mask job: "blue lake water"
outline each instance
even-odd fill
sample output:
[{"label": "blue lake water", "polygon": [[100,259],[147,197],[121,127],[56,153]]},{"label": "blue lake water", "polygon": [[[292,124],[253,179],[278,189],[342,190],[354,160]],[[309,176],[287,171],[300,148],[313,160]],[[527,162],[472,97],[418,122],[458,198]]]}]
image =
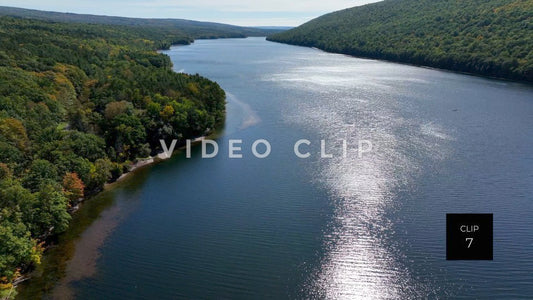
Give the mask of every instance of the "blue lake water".
[{"label": "blue lake water", "polygon": [[[37,289],[57,298],[102,299],[310,298],[343,299],[366,298],[386,299],[411,298],[526,298],[533,295],[533,88],[526,85],[404,65],[331,54],[312,49],[268,42],[264,38],[199,40],[192,45],[175,47],[163,52],[171,57],[176,72],[197,73],[218,82],[227,93],[227,121],[218,141],[220,152],[214,159],[201,159],[199,146],[193,148],[190,160],[181,151],[168,161],[147,168],[92,201],[107,201],[105,207],[97,210],[98,219],[88,225],[69,245],[73,250],[49,285]],[[446,213],[494,213],[494,261],[446,261]],[[267,139],[273,149],[268,157],[260,160],[252,155],[251,144],[258,139]],[[230,139],[242,139],[242,159],[228,158]],[[301,145],[301,151],[311,153],[308,159],[297,158],[292,148],[298,139],[308,139],[311,145]],[[358,142],[364,140],[371,142],[372,150],[359,156]],[[333,158],[321,158],[321,140],[325,141],[325,150]],[[348,152],[343,156],[343,139]],[[47,264],[59,264],[52,258]]]}]

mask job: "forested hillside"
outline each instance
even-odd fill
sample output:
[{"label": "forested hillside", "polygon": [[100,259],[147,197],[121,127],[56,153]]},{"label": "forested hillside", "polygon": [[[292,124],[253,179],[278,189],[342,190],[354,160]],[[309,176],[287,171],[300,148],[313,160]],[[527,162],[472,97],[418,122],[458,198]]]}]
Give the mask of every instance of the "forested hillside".
[{"label": "forested hillside", "polygon": [[58,22],[115,25],[154,27],[159,29],[170,30],[175,33],[180,32],[188,37],[191,42],[194,39],[227,38],[243,38],[249,36],[263,36],[282,31],[282,29],[262,28],[244,27],[218,23],[196,21],[180,19],[161,19],[135,18],[104,16],[83,14],[52,12],[0,6],[0,16],[8,16]]},{"label": "forested hillside", "polygon": [[152,27],[97,25],[73,23],[58,23],[0,16],[0,298],[10,290],[12,280],[30,264],[39,262],[46,237],[63,231],[68,227],[70,216],[68,210],[79,198],[100,190],[105,183],[120,176],[136,158],[146,157],[158,150],[159,139],[190,138],[205,134],[223,122],[225,114],[225,93],[217,84],[197,75],[178,74],[172,71],[169,57],[158,53],[154,50],[177,42],[186,43],[189,38],[180,32]]},{"label": "forested hillside", "polygon": [[269,36],[268,40],[286,43],[320,48],[326,51],[414,64],[497,77],[533,82],[533,0],[388,0],[375,3],[331,13],[315,19],[294,29]]}]

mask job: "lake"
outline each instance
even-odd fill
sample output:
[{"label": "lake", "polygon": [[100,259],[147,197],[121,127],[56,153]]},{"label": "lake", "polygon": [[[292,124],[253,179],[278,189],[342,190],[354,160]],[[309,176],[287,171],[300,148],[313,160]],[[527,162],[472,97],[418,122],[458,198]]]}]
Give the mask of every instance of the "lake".
[{"label": "lake", "polygon": [[[201,158],[201,146],[192,147],[190,159],[180,150],[170,160],[145,168],[87,202],[74,218],[72,228],[60,238],[60,245],[50,250],[34,278],[20,288],[21,298],[42,297],[92,299],[318,298],[337,299],[372,298],[380,299],[417,298],[525,298],[533,295],[533,87],[522,84],[322,52],[318,50],[268,42],[263,38],[200,40],[189,46],[177,46],[163,52],[171,57],[176,72],[197,73],[218,82],[227,94],[227,122],[215,140],[219,146],[218,155],[211,159]],[[446,261],[446,217],[447,213],[494,213],[494,261]],[[271,154],[261,159],[252,154],[252,144],[262,138],[271,144]],[[230,140],[242,140],[241,158],[229,158]],[[296,141],[309,140],[298,149],[310,157],[301,159],[293,152]],[[359,142],[368,142],[363,154]],[[258,153],[266,151],[264,145],[257,146]]]}]

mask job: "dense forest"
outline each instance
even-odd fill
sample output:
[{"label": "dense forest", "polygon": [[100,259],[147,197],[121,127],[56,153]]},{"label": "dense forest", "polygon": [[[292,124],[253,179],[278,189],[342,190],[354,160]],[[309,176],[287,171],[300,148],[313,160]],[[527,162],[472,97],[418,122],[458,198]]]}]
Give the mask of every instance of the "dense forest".
[{"label": "dense forest", "polygon": [[184,35],[189,36],[190,40],[195,39],[228,38],[243,38],[249,36],[264,36],[282,31],[278,28],[264,28],[244,27],[218,23],[193,21],[194,20],[174,19],[156,19],[104,16],[83,14],[52,12],[0,6],[0,16],[8,16],[58,22],[117,25],[151,27],[167,31],[171,30],[175,34],[180,31]]},{"label": "dense forest", "polygon": [[217,84],[197,75],[178,74],[172,71],[170,58],[154,50],[176,43],[188,43],[191,35],[170,28],[53,22],[0,16],[0,298],[11,292],[12,281],[23,271],[40,260],[47,237],[60,233],[67,228],[71,217],[68,211],[81,198],[101,190],[105,183],[118,177],[131,166],[131,162],[159,151],[159,139],[185,139],[206,134],[225,120],[225,93]]},{"label": "dense forest", "polygon": [[387,0],[385,1],[347,9],[322,16],[291,30],[269,36],[268,40],[304,46],[315,47],[326,51],[358,56],[434,67],[489,76],[533,82],[533,0]]}]

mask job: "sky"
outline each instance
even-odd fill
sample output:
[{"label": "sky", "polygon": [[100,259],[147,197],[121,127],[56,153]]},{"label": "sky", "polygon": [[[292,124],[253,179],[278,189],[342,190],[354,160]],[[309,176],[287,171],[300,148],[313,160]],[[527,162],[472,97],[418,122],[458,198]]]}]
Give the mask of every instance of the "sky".
[{"label": "sky", "polygon": [[244,26],[297,26],[323,14],[342,9],[379,1],[377,0],[187,0],[155,0],[151,1],[141,0],[50,0],[46,1],[40,0],[0,0],[0,6],[9,6],[42,10],[63,12],[145,18],[176,18],[225,23]]}]

